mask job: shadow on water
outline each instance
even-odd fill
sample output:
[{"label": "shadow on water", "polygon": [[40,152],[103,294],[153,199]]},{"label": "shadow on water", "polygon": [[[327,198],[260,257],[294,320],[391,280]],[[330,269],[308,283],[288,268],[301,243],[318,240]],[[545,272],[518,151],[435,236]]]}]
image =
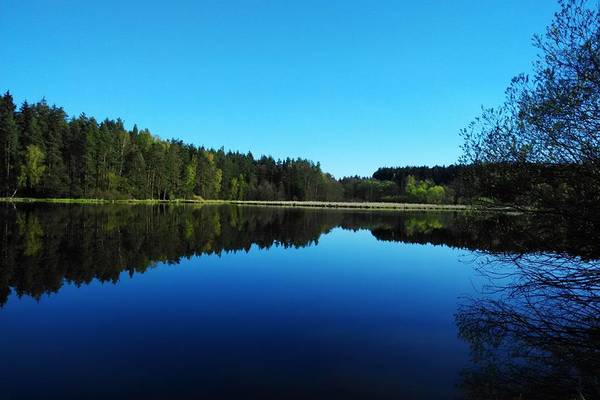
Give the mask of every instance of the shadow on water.
[{"label": "shadow on water", "polygon": [[460,337],[471,347],[472,364],[462,371],[460,389],[467,398],[512,399],[583,399],[600,398],[600,261],[599,234],[583,224],[525,215],[498,214],[361,212],[357,211],[221,206],[114,206],[2,205],[0,209],[0,241],[2,245],[0,273],[0,304],[5,304],[11,294],[39,299],[46,294],[58,292],[65,283],[84,285],[96,280],[116,283],[122,273],[143,273],[158,263],[176,264],[181,258],[228,252],[250,251],[251,247],[303,247],[317,244],[321,236],[338,227],[347,230],[369,230],[376,239],[386,241],[449,246],[469,250],[472,264],[486,279],[477,296],[461,299],[456,319]]}]

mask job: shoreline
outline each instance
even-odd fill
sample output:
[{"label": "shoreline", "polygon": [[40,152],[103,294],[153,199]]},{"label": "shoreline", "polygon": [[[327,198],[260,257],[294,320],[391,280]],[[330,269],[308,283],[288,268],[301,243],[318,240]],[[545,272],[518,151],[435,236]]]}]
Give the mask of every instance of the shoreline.
[{"label": "shoreline", "polygon": [[145,204],[149,205],[156,204],[161,204],[178,205],[182,204],[205,205],[216,205],[227,204],[243,206],[256,206],[277,207],[300,208],[343,209],[417,211],[463,211],[475,209],[479,207],[468,205],[429,204],[413,203],[395,203],[373,202],[338,202],[316,201],[270,201],[248,200],[200,200],[184,199],[168,200],[146,199],[142,200],[136,199],[115,200],[99,199],[45,198],[20,198],[22,197],[10,198],[4,197],[0,199],[0,203],[36,203],[96,205],[121,204]]}]

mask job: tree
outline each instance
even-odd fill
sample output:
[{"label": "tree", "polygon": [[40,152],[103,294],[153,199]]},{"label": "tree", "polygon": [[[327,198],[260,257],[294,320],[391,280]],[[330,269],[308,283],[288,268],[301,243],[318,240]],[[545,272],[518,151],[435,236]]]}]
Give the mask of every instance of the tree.
[{"label": "tree", "polygon": [[229,188],[230,199],[237,200],[239,199],[239,181],[237,177],[233,177],[230,181],[230,190]]},{"label": "tree", "polygon": [[19,151],[19,131],[15,119],[15,107],[12,96],[8,91],[0,99],[0,190],[6,194],[10,194],[14,195],[16,191],[18,161]]},{"label": "tree", "polygon": [[181,185],[181,181],[182,161],[179,152],[179,146],[174,143],[168,143],[168,146],[166,150],[165,161],[165,194],[163,198],[174,198],[181,193],[180,187]]},{"label": "tree", "polygon": [[437,185],[435,185],[428,188],[426,196],[427,203],[432,204],[441,204],[443,201],[445,197],[445,191],[444,187]]},{"label": "tree", "polygon": [[44,164],[44,155],[41,149],[37,145],[29,144],[26,151],[25,162],[21,169],[18,179],[19,187],[32,189],[36,189],[40,182],[46,168]]},{"label": "tree", "polygon": [[[484,109],[483,114],[461,132],[464,138],[464,162],[481,165],[473,179],[482,189],[498,196],[498,191],[494,189],[499,183],[514,195],[509,197],[519,205],[533,206],[553,212],[579,214],[583,211],[591,215],[599,216],[600,200],[600,9],[583,0],[563,0],[545,34],[534,36],[534,43],[539,52],[532,76],[522,75],[515,77],[507,90],[505,103],[496,109]],[[511,184],[519,181],[527,181],[527,186]],[[567,190],[557,190],[558,185]],[[527,192],[517,194],[516,190]]]},{"label": "tree", "polygon": [[197,164],[197,160],[194,156],[185,168],[184,189],[184,196],[188,197],[193,195],[196,184]]},{"label": "tree", "polygon": [[56,196],[64,195],[68,193],[68,177],[65,166],[64,138],[68,129],[66,118],[66,114],[63,109],[55,106],[49,107],[42,101],[39,106],[41,117],[44,123],[45,130],[43,130],[45,137],[45,157],[46,165],[45,174],[42,180],[42,189],[45,194]]},{"label": "tree", "polygon": [[217,197],[220,191],[222,176],[222,171],[218,169],[215,163],[215,157],[214,153],[207,151],[201,151],[201,155],[198,161],[198,172],[197,174],[199,193],[203,198],[212,199]]},{"label": "tree", "polygon": [[240,200],[245,200],[246,198],[246,194],[248,189],[248,185],[243,174],[240,174],[239,178],[238,179],[238,192],[237,199]]},{"label": "tree", "polygon": [[30,105],[26,100],[21,106],[17,115],[16,116],[17,124],[18,124],[21,136],[20,145],[24,152],[28,145],[33,144],[43,150],[43,133],[38,122],[37,110],[35,105]]}]

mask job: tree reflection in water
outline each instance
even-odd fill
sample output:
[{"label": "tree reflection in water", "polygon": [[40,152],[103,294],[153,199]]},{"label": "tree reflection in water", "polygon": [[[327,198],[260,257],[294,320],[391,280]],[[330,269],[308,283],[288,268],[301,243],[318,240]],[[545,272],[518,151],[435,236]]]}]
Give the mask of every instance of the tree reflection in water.
[{"label": "tree reflection in water", "polygon": [[[456,318],[460,336],[470,344],[474,367],[463,370],[462,387],[468,398],[479,399],[600,399],[600,262],[597,258],[600,241],[595,231],[560,237],[560,233],[565,221],[562,225],[555,225],[553,232],[563,246],[551,251],[529,251],[525,245],[517,251],[495,252],[491,251],[479,252],[475,260],[476,269],[487,278],[479,297],[465,300],[459,308]],[[571,232],[581,228],[579,223]]]},{"label": "tree reflection in water", "polygon": [[258,207],[216,206],[138,206],[116,205],[107,206],[55,205],[32,205],[22,204],[15,206],[0,205],[0,242],[2,246],[0,272],[0,304],[4,304],[13,291],[19,296],[26,295],[38,299],[45,294],[57,292],[65,282],[81,285],[90,283],[94,279],[104,282],[118,282],[121,272],[143,273],[157,263],[176,264],[181,258],[250,250],[251,246],[266,248],[273,246],[292,247],[304,247],[316,244],[321,236],[336,227],[353,230],[368,229],[379,239],[409,242],[460,245],[474,245],[473,233],[465,230],[458,221],[466,217],[452,213],[400,213]]}]

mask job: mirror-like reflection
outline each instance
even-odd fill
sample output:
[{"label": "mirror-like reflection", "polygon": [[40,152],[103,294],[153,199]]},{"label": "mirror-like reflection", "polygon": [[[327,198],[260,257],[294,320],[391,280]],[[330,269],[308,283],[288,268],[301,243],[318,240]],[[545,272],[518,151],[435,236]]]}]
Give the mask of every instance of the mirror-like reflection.
[{"label": "mirror-like reflection", "polygon": [[116,282],[121,272],[142,273],[158,262],[173,263],[184,257],[235,251],[248,251],[253,244],[265,249],[272,246],[303,247],[318,243],[319,237],[337,227],[353,230],[368,229],[379,240],[409,243],[441,245],[479,251],[517,253],[554,252],[591,257],[600,255],[598,248],[590,243],[593,237],[577,235],[579,229],[550,219],[541,220],[522,215],[488,214],[470,214],[449,212],[407,213],[343,211],[257,207],[215,206],[196,207],[188,206],[106,206],[20,205],[16,207],[3,205],[0,209],[2,256],[0,271],[0,305],[5,302],[13,289],[19,296],[26,295],[38,298],[43,294],[58,291],[65,281],[79,285],[95,280]]},{"label": "mirror-like reflection", "polygon": [[460,336],[470,344],[474,365],[463,371],[462,388],[474,399],[486,398],[503,399],[525,398],[530,399],[585,399],[600,398],[600,262],[564,253],[500,253],[482,252],[475,257],[476,269],[488,280],[481,287],[479,296],[467,299],[460,305],[456,318]]},{"label": "mirror-like reflection", "polygon": [[[248,252],[253,248],[261,249],[314,247],[332,232],[365,230],[381,244],[393,242],[460,249],[462,268],[477,271],[476,291],[465,296],[452,295],[458,300],[454,309],[457,332],[463,342],[469,345],[472,360],[462,368],[454,397],[502,399],[587,399],[600,397],[600,241],[593,225],[525,214],[432,212],[411,213],[230,206],[98,206],[32,205],[0,206],[0,240],[2,244],[0,272],[0,303],[4,308],[14,299],[32,298],[42,302],[45,295],[56,296],[66,287],[84,287],[95,282],[121,282],[124,272],[130,275],[142,274],[158,265],[175,264],[190,258]],[[411,315],[411,304],[384,304],[390,316],[383,317],[381,306],[369,305],[368,298],[361,300],[346,293],[330,314],[335,317],[348,303],[365,310],[356,310],[358,317],[371,313],[370,324],[384,324],[367,335],[375,337],[388,328],[385,324],[402,326],[403,321],[388,321],[395,307],[403,309],[403,318]],[[356,266],[365,261],[345,259],[343,253],[320,253],[323,259],[304,262],[326,263],[337,258],[347,263],[348,274],[359,280]],[[367,257],[393,266],[394,258],[381,246],[369,248]],[[432,286],[447,278],[448,271],[434,269],[441,259],[431,257],[432,275],[428,278]],[[408,286],[402,301],[419,298],[419,288]],[[302,279],[308,279],[307,290],[319,289],[307,271]],[[349,240],[354,247],[363,246],[359,235]],[[398,358],[398,374],[410,374]],[[346,279],[342,276],[324,278],[329,284]],[[281,293],[271,292],[270,302],[281,301]],[[405,340],[416,341],[425,332],[415,332]],[[399,392],[381,389],[382,399]],[[264,315],[256,315],[260,323],[268,325]],[[367,398],[373,393],[363,387],[361,393]],[[384,359],[391,363],[396,355],[389,353]],[[262,279],[269,279],[263,270],[256,275]],[[390,285],[386,296],[397,296]],[[366,371],[354,371],[358,376],[370,374]],[[377,289],[371,289],[371,296],[378,296]],[[440,295],[449,289],[439,286]],[[328,397],[335,397],[336,392],[329,391]]]}]

